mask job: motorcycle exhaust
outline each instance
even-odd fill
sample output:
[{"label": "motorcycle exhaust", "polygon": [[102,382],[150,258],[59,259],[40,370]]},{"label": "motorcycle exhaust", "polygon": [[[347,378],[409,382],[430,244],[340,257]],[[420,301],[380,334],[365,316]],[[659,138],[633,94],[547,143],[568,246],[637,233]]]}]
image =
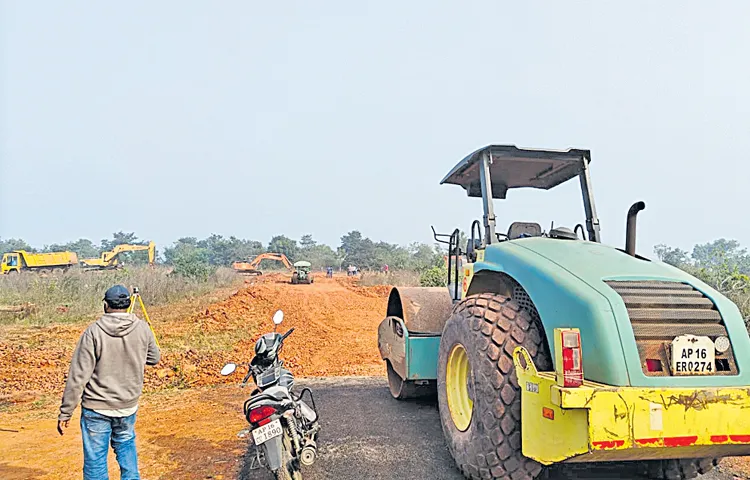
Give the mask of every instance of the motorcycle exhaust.
[{"label": "motorcycle exhaust", "polygon": [[314,441],[310,440],[303,448],[300,455],[300,461],[302,465],[309,466],[313,464],[316,458],[317,452],[317,446]]}]

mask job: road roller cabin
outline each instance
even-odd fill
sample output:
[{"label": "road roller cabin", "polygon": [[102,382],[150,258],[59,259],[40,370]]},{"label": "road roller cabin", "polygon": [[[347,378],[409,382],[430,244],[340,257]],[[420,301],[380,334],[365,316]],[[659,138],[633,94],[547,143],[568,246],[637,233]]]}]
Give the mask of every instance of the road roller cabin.
[{"label": "road roller cabin", "polygon": [[[622,479],[641,474],[651,478],[687,479],[711,469],[720,456],[750,455],[750,339],[738,308],[719,292],[681,270],[635,253],[636,215],[646,207],[639,201],[627,212],[625,248],[602,245],[593,195],[589,150],[553,151],[522,149],[511,146],[487,146],[468,155],[440,182],[462,186],[470,197],[482,197],[484,220],[471,222],[471,236],[465,247],[458,245],[459,231],[435,237],[450,247],[448,288],[393,288],[390,294],[386,316],[379,327],[379,348],[387,370],[392,397],[404,399],[437,392],[441,421],[447,446],[464,476],[474,479],[535,479],[550,465],[558,463],[597,462],[616,467]],[[503,233],[496,231],[493,199],[504,199],[509,189],[529,187],[547,190],[577,177],[582,187],[584,222],[571,228],[559,226],[546,232],[537,223],[515,222]]]}]

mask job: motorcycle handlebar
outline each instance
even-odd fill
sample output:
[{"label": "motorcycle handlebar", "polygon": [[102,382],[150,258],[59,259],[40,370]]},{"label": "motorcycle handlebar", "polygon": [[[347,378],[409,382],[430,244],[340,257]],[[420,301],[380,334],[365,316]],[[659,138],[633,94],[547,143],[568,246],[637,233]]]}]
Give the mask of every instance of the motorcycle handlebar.
[{"label": "motorcycle handlebar", "polygon": [[294,327],[292,328],[282,336],[282,341],[288,337],[294,330]]},{"label": "motorcycle handlebar", "polygon": [[242,384],[241,384],[242,386],[246,385],[249,379],[252,374],[252,368],[251,365],[248,369],[248,372],[243,380]]}]

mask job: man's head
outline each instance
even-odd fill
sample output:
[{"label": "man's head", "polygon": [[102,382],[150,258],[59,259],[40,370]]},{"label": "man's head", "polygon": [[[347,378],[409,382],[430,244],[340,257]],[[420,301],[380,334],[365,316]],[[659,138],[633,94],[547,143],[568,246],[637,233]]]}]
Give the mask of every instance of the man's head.
[{"label": "man's head", "polygon": [[103,299],[105,303],[104,309],[106,313],[117,312],[125,312],[129,307],[131,302],[130,297],[130,293],[127,288],[122,285],[115,285],[106,291]]}]

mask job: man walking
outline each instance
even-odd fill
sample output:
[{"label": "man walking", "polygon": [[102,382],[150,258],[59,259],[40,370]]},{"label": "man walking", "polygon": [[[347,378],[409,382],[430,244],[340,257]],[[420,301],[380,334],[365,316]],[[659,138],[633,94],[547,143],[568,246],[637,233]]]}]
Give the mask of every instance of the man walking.
[{"label": "man walking", "polygon": [[104,315],[86,329],[79,340],[73,355],[59,413],[57,430],[62,436],[78,403],[81,402],[82,410],[80,423],[82,434],[84,455],[83,480],[108,480],[107,459],[110,441],[114,451],[121,471],[121,480],[140,480],[135,442],[135,424],[139,398],[142,392],[145,365],[156,365],[160,358],[160,352],[149,325],[133,314],[127,312],[131,302],[129,290],[121,285],[115,285],[106,292],[104,298]]}]

